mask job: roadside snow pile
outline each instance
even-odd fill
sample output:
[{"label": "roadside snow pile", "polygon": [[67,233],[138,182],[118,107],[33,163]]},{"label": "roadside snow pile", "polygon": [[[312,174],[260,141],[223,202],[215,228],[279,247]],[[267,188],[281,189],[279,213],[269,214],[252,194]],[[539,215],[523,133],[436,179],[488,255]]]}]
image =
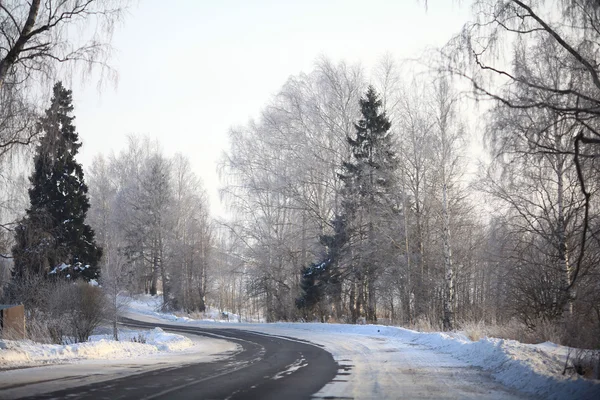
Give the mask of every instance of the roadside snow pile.
[{"label": "roadside snow pile", "polygon": [[121,295],[119,299],[122,304],[124,304],[126,309],[131,310],[135,310],[136,314],[140,314],[154,316],[165,316],[168,314],[160,313],[159,311],[162,305],[162,300],[160,296],[142,295],[137,295],[134,297],[122,296]]},{"label": "roadside snow pile", "polygon": [[[177,352],[186,350],[195,345],[190,339],[181,335],[164,332],[161,328],[157,327],[152,330],[120,330],[119,335],[120,342],[139,343],[140,339],[146,345],[154,346],[159,352]],[[97,342],[113,342],[113,335],[95,335],[90,338],[90,341]]]},{"label": "roadside snow pile", "polygon": [[221,312],[214,308],[208,307],[204,314],[204,320],[211,320],[217,322],[241,322],[240,315],[229,312]]},{"label": "roadside snow pile", "polygon": [[[173,322],[206,321],[225,323],[238,323],[242,320],[238,314],[227,312],[221,312],[214,308],[208,307],[206,312],[202,313],[204,318],[196,319],[183,316],[179,317],[175,315],[161,312],[162,302],[162,297],[143,294],[132,297],[127,297],[123,296],[121,302],[126,305],[126,311],[133,313],[155,317],[164,320]],[[254,322],[262,322],[260,321],[251,321]]]},{"label": "roadside snow pile", "polygon": [[506,385],[521,391],[542,396],[546,398],[562,399],[567,398],[600,398],[600,382],[585,379],[577,375],[564,376],[562,374],[569,348],[548,342],[536,345],[524,344],[517,341],[492,338],[483,338],[478,341],[474,342],[463,336],[457,335],[452,336],[442,333],[414,333],[413,343],[418,343],[439,351],[452,354],[453,356],[470,364],[492,372],[495,379]]},{"label": "roadside snow pile", "polygon": [[163,303],[160,295],[155,296],[143,294],[141,295],[137,295],[134,297],[121,296],[121,303],[125,305],[125,311],[140,315],[145,315],[158,318],[164,320],[173,322],[180,321],[180,322],[190,320],[192,319],[185,317],[178,317],[174,315],[160,312]]},{"label": "roadside snow pile", "polygon": [[136,330],[123,330],[120,334],[120,341],[112,341],[112,335],[97,335],[91,336],[89,342],[65,345],[41,344],[30,341],[20,341],[0,340],[0,368],[9,368],[22,366],[76,361],[92,359],[123,359],[148,355],[165,352],[179,352],[189,349],[194,346],[194,342],[184,336],[168,333],[159,328],[150,331]]}]

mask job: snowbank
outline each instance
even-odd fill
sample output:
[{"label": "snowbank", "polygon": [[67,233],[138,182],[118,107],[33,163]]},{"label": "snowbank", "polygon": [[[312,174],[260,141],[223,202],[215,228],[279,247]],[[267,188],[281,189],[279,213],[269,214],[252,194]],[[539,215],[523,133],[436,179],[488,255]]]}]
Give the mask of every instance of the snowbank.
[{"label": "snowbank", "polygon": [[[125,309],[130,312],[135,314],[155,317],[163,320],[176,322],[195,321],[206,321],[224,323],[240,323],[243,319],[237,314],[228,312],[223,313],[216,309],[208,307],[206,312],[202,313],[203,318],[179,317],[172,314],[159,312],[162,306],[162,300],[161,296],[137,295],[133,298],[123,297],[122,303],[126,305]],[[265,322],[261,321],[254,320],[250,322]]]},{"label": "snowbank", "polygon": [[523,392],[537,395],[551,399],[600,399],[600,382],[585,379],[577,375],[566,376],[562,375],[568,351],[568,347],[547,343],[534,345],[521,343],[517,341],[492,338],[484,338],[474,342],[462,335],[450,335],[442,333],[422,333],[414,332],[412,341],[442,352],[449,353],[455,357],[470,364],[492,372],[494,378],[506,385]]},{"label": "snowbank", "polygon": [[120,332],[120,341],[112,341],[112,335],[97,335],[91,336],[89,342],[66,345],[41,344],[30,341],[20,341],[0,340],[0,368],[11,368],[23,366],[96,359],[120,359],[144,356],[160,353],[180,352],[191,349],[195,344],[188,338],[180,335],[164,332],[160,327],[150,331],[136,330],[124,330]]},{"label": "snowbank", "polygon": [[[483,338],[477,341],[472,341],[462,333],[422,333],[402,328],[376,325],[356,325],[309,323],[289,323],[255,324],[237,323],[234,327],[277,335],[293,336],[326,345],[322,339],[324,334],[328,336],[338,335],[340,340],[344,340],[344,336],[349,337],[364,336],[387,339],[392,345],[395,341],[399,345],[408,343],[420,345],[439,353],[445,353],[470,365],[490,372],[497,381],[521,392],[551,399],[600,399],[600,382],[589,380],[576,375],[561,375],[569,348],[551,343],[545,343],[534,345],[521,343],[516,341],[491,338]],[[208,325],[216,322],[204,320],[198,320],[157,312],[156,308],[150,311],[147,303],[139,308],[140,301],[130,303],[130,312],[147,315],[167,321],[184,324]]]}]

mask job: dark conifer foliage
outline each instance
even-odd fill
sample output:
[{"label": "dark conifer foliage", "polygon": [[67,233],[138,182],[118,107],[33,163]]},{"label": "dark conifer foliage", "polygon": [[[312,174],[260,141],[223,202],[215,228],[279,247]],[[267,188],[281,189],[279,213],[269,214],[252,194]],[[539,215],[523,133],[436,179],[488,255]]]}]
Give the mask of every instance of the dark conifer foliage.
[{"label": "dark conifer foliage", "polygon": [[[341,278],[342,271],[340,267],[340,262],[342,251],[348,240],[346,229],[346,221],[344,216],[337,216],[332,222],[334,230],[334,235],[322,235],[319,242],[326,248],[326,252],[324,256],[321,260],[302,268],[300,285],[301,293],[300,297],[296,299],[296,305],[299,309],[304,311],[305,318],[309,318],[313,314],[317,314],[323,321],[325,312],[319,305],[321,301],[329,297],[329,303],[338,304],[341,300]],[[342,310],[334,310],[339,313]]]},{"label": "dark conifer foliage", "polygon": [[362,118],[355,124],[356,138],[348,137],[348,142],[351,146],[353,158],[350,162],[343,162],[344,173],[340,176],[346,185],[347,189],[353,188],[359,196],[372,198],[385,192],[392,184],[394,173],[397,167],[397,161],[392,142],[392,137],[390,131],[391,123],[385,112],[381,111],[382,103],[377,93],[373,87],[369,86],[365,97],[360,100]]},{"label": "dark conifer foliage", "polygon": [[44,135],[40,141],[34,161],[34,170],[30,178],[31,186],[29,190],[30,206],[16,231],[16,243],[13,249],[14,263],[14,275],[21,278],[30,274],[59,275],[75,279],[79,277],[89,280],[98,277],[98,264],[103,251],[96,245],[94,232],[90,226],[85,223],[86,214],[90,206],[82,167],[75,159],[81,144],[73,122],[72,91],[66,90],[60,82],[54,86],[51,106],[40,120],[39,126]]}]

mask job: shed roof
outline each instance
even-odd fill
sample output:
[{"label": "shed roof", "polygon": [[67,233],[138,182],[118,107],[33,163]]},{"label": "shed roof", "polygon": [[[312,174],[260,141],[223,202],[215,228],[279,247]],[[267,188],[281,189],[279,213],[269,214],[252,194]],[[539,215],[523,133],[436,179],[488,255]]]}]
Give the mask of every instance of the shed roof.
[{"label": "shed roof", "polygon": [[16,307],[21,305],[18,304],[14,304],[10,305],[0,304],[0,310]]}]

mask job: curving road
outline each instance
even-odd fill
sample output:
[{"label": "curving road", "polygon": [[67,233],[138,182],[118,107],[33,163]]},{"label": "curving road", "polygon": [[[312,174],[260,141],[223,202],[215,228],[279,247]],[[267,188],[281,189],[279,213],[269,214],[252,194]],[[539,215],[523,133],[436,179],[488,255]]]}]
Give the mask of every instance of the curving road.
[{"label": "curving road", "polygon": [[61,399],[65,398],[84,399],[229,399],[281,399],[288,400],[309,398],[326,384],[334,379],[340,368],[329,353],[317,345],[296,339],[274,336],[239,330],[215,328],[182,327],[126,320],[124,324],[134,327],[153,328],[157,326],[167,331],[178,332],[225,339],[239,344],[243,350],[226,359],[209,363],[202,363],[162,369],[108,381],[53,392],[29,398],[36,399]]}]

